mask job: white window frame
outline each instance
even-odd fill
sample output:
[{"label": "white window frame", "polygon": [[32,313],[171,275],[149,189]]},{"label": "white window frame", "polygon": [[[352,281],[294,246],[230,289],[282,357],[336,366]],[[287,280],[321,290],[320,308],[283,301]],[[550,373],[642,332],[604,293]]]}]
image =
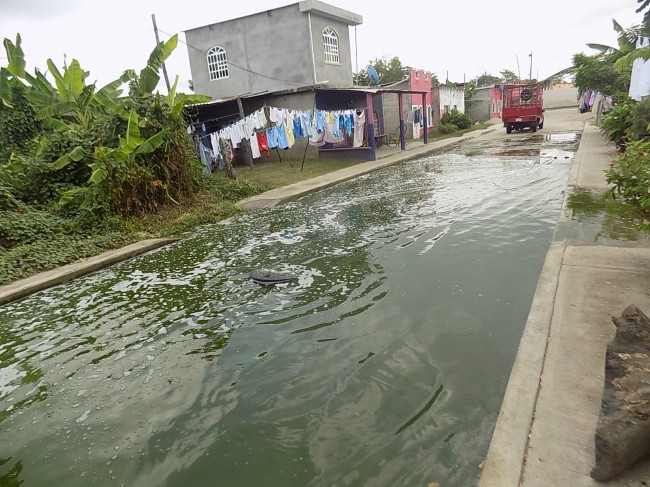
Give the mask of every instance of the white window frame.
[{"label": "white window frame", "polygon": [[323,29],[322,34],[324,50],[325,59],[325,63],[332,64],[340,64],[339,36],[335,30],[332,27],[328,26]]},{"label": "white window frame", "polygon": [[209,80],[212,81],[228,78],[229,74],[228,64],[226,50],[220,46],[214,46],[207,53],[206,57],[208,68]]}]

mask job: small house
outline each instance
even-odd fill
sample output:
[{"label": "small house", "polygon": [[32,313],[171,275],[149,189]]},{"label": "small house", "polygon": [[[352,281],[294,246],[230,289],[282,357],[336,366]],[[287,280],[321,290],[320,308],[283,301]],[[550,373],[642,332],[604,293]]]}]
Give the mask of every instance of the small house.
[{"label": "small house", "polygon": [[363,20],[360,15],[316,0],[304,0],[293,4],[234,19],[211,24],[185,31],[194,91],[198,94],[208,95],[215,99],[222,99],[245,94],[254,94],[322,84],[338,87],[351,87],[353,82],[349,27],[361,24]]}]

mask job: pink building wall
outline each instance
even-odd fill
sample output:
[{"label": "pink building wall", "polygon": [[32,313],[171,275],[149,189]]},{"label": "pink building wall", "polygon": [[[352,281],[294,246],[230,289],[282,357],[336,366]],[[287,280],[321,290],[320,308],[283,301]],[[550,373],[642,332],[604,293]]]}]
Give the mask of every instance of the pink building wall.
[{"label": "pink building wall", "polygon": [[497,86],[492,87],[492,95],[491,100],[492,98],[491,118],[500,118],[503,104],[503,93]]},{"label": "pink building wall", "polygon": [[[429,114],[436,108],[433,104],[431,83],[432,77],[432,73],[428,71],[420,69],[410,68],[410,90],[426,91],[426,104],[422,104],[422,97],[419,95],[412,95],[412,105],[419,105],[423,105],[424,114],[427,114],[427,122],[429,131],[433,130],[431,117]],[[427,111],[427,106],[432,107],[430,111]],[[410,111],[412,107],[405,107]],[[420,132],[423,133],[423,127]]]}]

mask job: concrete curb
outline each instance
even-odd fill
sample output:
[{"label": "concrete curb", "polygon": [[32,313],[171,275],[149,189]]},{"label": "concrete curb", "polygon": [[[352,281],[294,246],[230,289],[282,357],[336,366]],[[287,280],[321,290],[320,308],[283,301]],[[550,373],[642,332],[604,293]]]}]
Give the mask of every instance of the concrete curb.
[{"label": "concrete curb", "polygon": [[7,285],[0,286],[0,305],[16,300],[38,291],[60,284],[138,255],[180,240],[179,238],[159,238],[157,239],[149,239],[137,242],[118,249],[108,251],[83,261],[67,265],[26,278]]}]

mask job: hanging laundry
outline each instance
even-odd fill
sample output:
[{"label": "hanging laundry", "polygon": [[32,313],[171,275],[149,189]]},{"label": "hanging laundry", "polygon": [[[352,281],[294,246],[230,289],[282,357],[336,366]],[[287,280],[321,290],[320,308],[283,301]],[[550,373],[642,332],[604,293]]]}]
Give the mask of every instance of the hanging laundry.
[{"label": "hanging laundry", "polygon": [[280,109],[275,107],[271,107],[270,110],[270,122],[278,124],[278,123],[282,123],[283,115],[283,109]]},{"label": "hanging laundry", "polygon": [[613,97],[608,95],[605,95],[603,99],[602,106],[602,108],[603,112],[607,112],[611,110],[613,107]]},{"label": "hanging laundry", "polygon": [[293,120],[294,133],[294,137],[297,138],[303,137],[304,135],[302,131],[301,117],[299,116]]},{"label": "hanging laundry", "polygon": [[256,159],[261,157],[261,154],[260,149],[258,144],[258,140],[255,134],[254,134],[248,139],[250,144],[252,159]]},{"label": "hanging laundry", "polygon": [[262,131],[256,133],[256,137],[258,142],[258,146],[260,150],[260,152],[262,152],[266,151],[267,153],[267,157],[270,157],[270,152],[267,140],[267,134],[266,129]]},{"label": "hanging laundry", "polygon": [[278,147],[278,141],[277,132],[275,127],[266,130],[267,145],[268,149],[272,149]]},{"label": "hanging laundry", "polygon": [[590,94],[588,103],[590,108],[593,107],[595,101],[596,95],[596,91],[592,90],[590,90]]},{"label": "hanging laundry", "polygon": [[310,137],[312,136],[312,132],[311,128],[312,124],[312,112],[303,112],[300,117],[302,132],[305,136]]},{"label": "hanging laundry", "polygon": [[340,114],[338,113],[334,113],[333,116],[333,120],[332,124],[333,128],[333,134],[337,139],[341,137],[340,128]]},{"label": "hanging laundry", "polygon": [[289,147],[287,135],[284,124],[279,126],[277,125],[272,129],[276,135],[277,145],[279,148],[286,149]]},{"label": "hanging laundry", "polygon": [[352,113],[346,113],[344,119],[345,117],[344,123],[347,137],[353,136],[352,135],[354,121],[353,123],[353,117]]},{"label": "hanging laundry", "polygon": [[337,127],[333,124],[326,123],[325,126],[324,136],[323,140],[327,143],[337,144],[341,144],[346,141],[345,136],[341,134],[340,130],[338,130],[338,136],[335,131]]},{"label": "hanging laundry", "polygon": [[354,113],[354,138],[353,147],[360,147],[364,144],[365,126],[365,111],[361,110]]},{"label": "hanging laundry", "polygon": [[220,149],[218,139],[218,134],[215,132],[210,134],[210,140],[214,154],[216,156],[220,154]]},{"label": "hanging laundry", "polygon": [[201,161],[204,166],[204,171],[208,173],[212,173],[212,162],[211,158],[212,154],[211,150],[202,142],[200,142],[200,157]]},{"label": "hanging laundry", "polygon": [[319,132],[323,132],[324,131],[325,119],[325,112],[321,110],[317,110],[316,112],[315,123],[316,130]]},{"label": "hanging laundry", "polygon": [[284,125],[284,129],[287,140],[288,148],[291,148],[295,143],[294,129],[293,122],[289,120],[289,123],[285,123]]},{"label": "hanging laundry", "polygon": [[268,127],[269,123],[267,117],[266,118],[265,108],[262,108],[256,112],[258,116],[261,126],[264,128]]},{"label": "hanging laundry", "polygon": [[319,147],[325,144],[324,140],[324,136],[325,134],[324,130],[319,132],[316,128],[315,126],[316,120],[314,119],[312,127],[312,135],[309,140],[309,144],[313,146]]}]

